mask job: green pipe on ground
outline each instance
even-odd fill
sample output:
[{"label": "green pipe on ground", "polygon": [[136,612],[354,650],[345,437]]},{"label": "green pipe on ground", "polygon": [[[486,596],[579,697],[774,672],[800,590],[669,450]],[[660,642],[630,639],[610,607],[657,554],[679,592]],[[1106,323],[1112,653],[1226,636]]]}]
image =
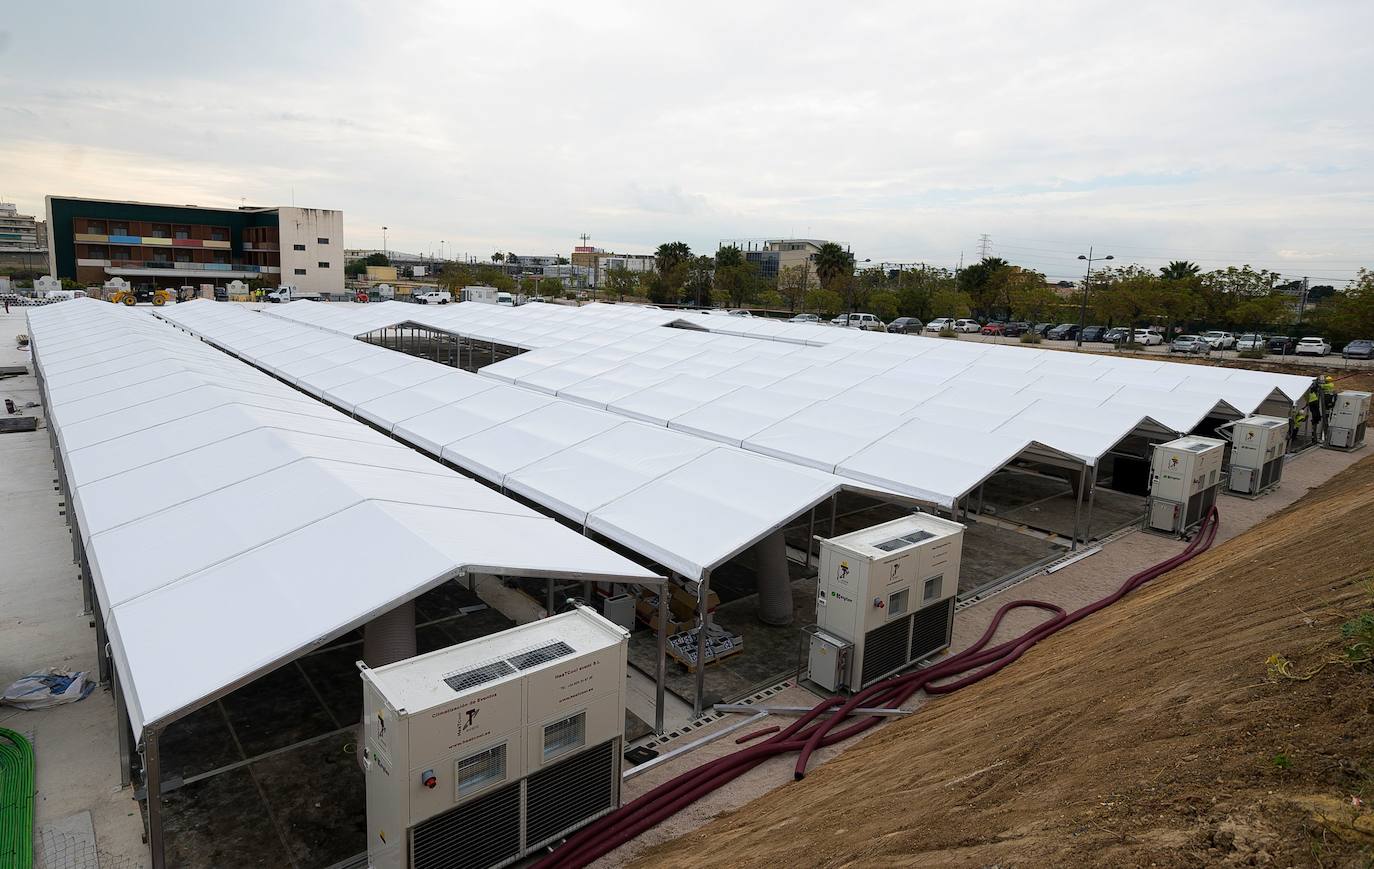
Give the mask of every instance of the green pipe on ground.
[{"label": "green pipe on ground", "polygon": [[0,727],[0,866],[30,869],[34,864],[34,842],[35,761],[31,744],[24,736],[12,730]]}]

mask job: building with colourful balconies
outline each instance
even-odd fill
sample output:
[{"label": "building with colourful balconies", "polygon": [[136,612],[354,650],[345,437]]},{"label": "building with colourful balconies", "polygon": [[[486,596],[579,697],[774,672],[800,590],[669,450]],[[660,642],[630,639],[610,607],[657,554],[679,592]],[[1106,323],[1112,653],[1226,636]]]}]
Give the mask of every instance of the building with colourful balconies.
[{"label": "building with colourful balconies", "polygon": [[291,284],[303,290],[326,293],[344,293],[344,270],[342,212],[333,210],[291,207],[218,208],[51,196],[46,199],[49,267],[51,275],[95,286],[117,276],[138,287],[222,286],[233,280],[251,281],[257,279],[269,285]]}]

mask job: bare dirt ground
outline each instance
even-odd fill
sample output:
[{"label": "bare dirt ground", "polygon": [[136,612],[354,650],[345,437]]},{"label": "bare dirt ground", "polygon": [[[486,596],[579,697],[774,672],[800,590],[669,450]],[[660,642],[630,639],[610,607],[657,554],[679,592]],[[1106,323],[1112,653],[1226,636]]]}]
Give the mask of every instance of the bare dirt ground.
[{"label": "bare dirt ground", "polygon": [[1151,584],[1116,606],[1040,644],[1014,666],[877,733],[796,783],[781,787],[694,832],[640,854],[640,866],[696,866],[711,857],[746,866],[1160,866],[1247,865],[1368,867],[1374,859],[1374,669],[1330,662],[1305,681],[1277,677],[1265,662],[1276,654],[1292,660],[1298,676],[1343,655],[1342,624],[1374,608],[1374,522],[1374,457],[1348,469],[1283,512]]}]

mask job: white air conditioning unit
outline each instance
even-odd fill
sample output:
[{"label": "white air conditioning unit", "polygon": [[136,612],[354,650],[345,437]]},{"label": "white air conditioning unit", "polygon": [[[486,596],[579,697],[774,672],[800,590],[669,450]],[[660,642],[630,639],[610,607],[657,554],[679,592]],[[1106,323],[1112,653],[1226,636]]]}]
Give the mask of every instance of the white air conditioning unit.
[{"label": "white air conditioning unit", "polygon": [[1147,512],[1147,527],[1151,530],[1182,537],[1199,525],[1215,502],[1220,483],[1225,446],[1225,441],[1197,436],[1188,436],[1170,442],[1154,445],[1152,454],[1149,498]]},{"label": "white air conditioning unit", "polygon": [[441,650],[372,669],[360,664],[364,691],[364,745],[369,865],[381,869],[434,869],[438,867],[494,867],[507,865],[619,806],[628,633],[582,606],[568,612]]},{"label": "white air conditioning unit", "polygon": [[963,525],[923,513],[906,517],[820,542],[820,561],[817,582],[817,623],[810,631],[809,678],[829,691],[857,690],[948,647],[952,635],[954,607],[959,579]]},{"label": "white air conditioning unit", "polygon": [[1366,431],[1366,423],[1370,407],[1371,393],[1359,391],[1343,391],[1337,394],[1327,425],[1326,434],[1326,446],[1330,448],[1351,451],[1363,445]]},{"label": "white air conditioning unit", "polygon": [[1288,440],[1289,424],[1287,420],[1264,416],[1251,416],[1233,423],[1228,426],[1231,445],[1228,492],[1245,496],[1256,496],[1277,486],[1281,480]]}]

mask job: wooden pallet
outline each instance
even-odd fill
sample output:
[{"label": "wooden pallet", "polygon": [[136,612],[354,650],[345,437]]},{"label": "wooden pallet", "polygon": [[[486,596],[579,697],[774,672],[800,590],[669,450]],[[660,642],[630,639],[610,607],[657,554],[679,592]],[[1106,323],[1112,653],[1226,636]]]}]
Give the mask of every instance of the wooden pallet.
[{"label": "wooden pallet", "polygon": [[[695,673],[697,668],[696,664],[678,652],[673,645],[669,644],[666,649],[668,656],[685,668],[690,673]],[[705,666],[709,667],[742,652],[744,648],[740,645],[723,654],[709,656]]]}]

